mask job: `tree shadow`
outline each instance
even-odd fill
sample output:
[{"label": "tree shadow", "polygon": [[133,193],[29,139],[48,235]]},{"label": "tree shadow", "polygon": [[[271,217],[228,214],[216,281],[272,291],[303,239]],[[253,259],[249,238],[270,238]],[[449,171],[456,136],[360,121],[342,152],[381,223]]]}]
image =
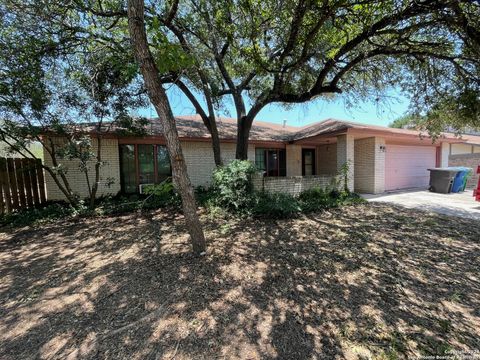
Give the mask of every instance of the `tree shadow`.
[{"label": "tree shadow", "polygon": [[478,277],[480,226],[474,221],[453,219],[382,205],[367,204],[329,211],[289,220],[215,219],[203,217],[208,241],[208,254],[198,258],[191,254],[182,216],[174,213],[158,212],[56,223],[42,228],[25,228],[0,235],[0,357],[9,359],[58,358],[208,359],[217,358],[248,359],[266,358],[293,359],[329,359],[371,357],[392,354],[403,357],[425,354],[439,354],[451,349],[479,349],[480,289]]}]

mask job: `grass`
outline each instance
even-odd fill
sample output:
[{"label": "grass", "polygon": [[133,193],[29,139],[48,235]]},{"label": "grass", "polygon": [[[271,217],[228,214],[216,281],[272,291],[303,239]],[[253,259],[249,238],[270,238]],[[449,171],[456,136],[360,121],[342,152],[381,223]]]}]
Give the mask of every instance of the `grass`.
[{"label": "grass", "polygon": [[0,240],[0,359],[64,358],[201,359],[223,358],[228,359],[402,359],[430,355],[444,355],[451,351],[472,351],[480,348],[480,279],[480,224],[474,220],[464,220],[379,204],[358,204],[283,220],[235,218],[221,212],[201,214],[209,246],[207,255],[197,258],[192,256],[182,216],[171,210],[149,211],[93,218],[78,218],[13,229],[3,227]]}]

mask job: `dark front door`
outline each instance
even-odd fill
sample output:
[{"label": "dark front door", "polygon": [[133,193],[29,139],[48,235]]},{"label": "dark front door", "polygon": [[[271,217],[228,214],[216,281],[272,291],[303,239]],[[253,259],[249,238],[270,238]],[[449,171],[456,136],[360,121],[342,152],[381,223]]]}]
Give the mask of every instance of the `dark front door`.
[{"label": "dark front door", "polygon": [[304,176],[315,175],[315,149],[302,149],[302,175]]}]

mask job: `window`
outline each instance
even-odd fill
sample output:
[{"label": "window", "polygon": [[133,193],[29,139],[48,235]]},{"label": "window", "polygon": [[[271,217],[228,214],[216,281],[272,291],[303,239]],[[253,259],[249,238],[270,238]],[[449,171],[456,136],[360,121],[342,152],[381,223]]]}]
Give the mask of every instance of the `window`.
[{"label": "window", "polygon": [[260,148],[256,148],[255,151],[255,164],[258,170],[263,172],[266,170],[265,159],[265,149]]},{"label": "window", "polygon": [[264,172],[264,176],[286,176],[286,154],[285,149],[270,149],[256,148],[255,153],[255,162],[257,169]]},{"label": "window", "polygon": [[119,149],[120,157],[121,188],[124,193],[137,193],[139,184],[145,184],[158,183],[171,176],[171,168],[167,149],[164,145],[146,144],[131,145],[120,145]]},{"label": "window", "polygon": [[137,186],[136,182],[135,147],[134,145],[120,145],[119,152],[120,150],[120,166],[121,182],[121,186],[122,190],[126,193],[132,193],[136,192]]},{"label": "window", "polygon": [[169,155],[167,150],[165,146],[158,146],[156,147],[157,155],[157,182],[161,182],[165,180],[167,178],[171,176],[171,169]]},{"label": "window", "polygon": [[146,145],[142,144],[137,146],[138,157],[139,179],[139,184],[150,184],[155,182],[155,174],[154,151],[154,145]]},{"label": "window", "polygon": [[315,150],[313,149],[302,149],[302,175],[304,176],[315,175]]}]

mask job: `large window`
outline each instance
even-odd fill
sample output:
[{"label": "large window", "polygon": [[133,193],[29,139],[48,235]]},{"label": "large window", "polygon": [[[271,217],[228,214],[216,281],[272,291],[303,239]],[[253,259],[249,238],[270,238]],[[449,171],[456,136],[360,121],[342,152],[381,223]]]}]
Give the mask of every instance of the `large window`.
[{"label": "large window", "polygon": [[150,184],[155,183],[155,173],[154,150],[154,146],[149,144],[147,145],[141,144],[137,145],[139,177],[139,184]]},{"label": "large window", "polygon": [[135,149],[135,145],[120,145],[120,161],[121,183],[121,189],[126,193],[132,193],[136,192],[137,187],[136,172]]},{"label": "large window", "polygon": [[157,157],[157,181],[160,182],[171,176],[171,169],[169,157],[168,152],[165,146],[158,146],[156,147]]},{"label": "large window", "polygon": [[137,192],[139,184],[145,184],[158,183],[171,176],[171,168],[167,149],[164,145],[146,144],[139,144],[120,145],[119,151],[120,155],[120,159],[121,187],[123,192],[128,193],[132,193]]},{"label": "large window", "polygon": [[286,154],[285,149],[273,149],[255,148],[255,163],[258,170],[263,171],[265,176],[286,176]]}]

